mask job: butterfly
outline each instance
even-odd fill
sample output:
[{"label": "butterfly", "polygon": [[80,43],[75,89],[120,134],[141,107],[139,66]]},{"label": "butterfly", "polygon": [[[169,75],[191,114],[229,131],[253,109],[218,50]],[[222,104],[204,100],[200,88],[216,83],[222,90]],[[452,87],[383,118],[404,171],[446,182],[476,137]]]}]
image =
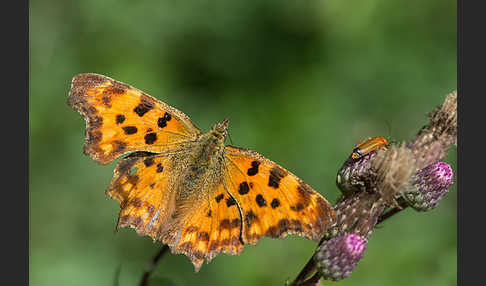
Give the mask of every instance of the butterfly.
[{"label": "butterfly", "polygon": [[317,242],[336,221],[334,209],[325,198],[296,176],[274,162],[251,150],[227,145],[223,142],[228,134],[228,118],[218,122],[206,133],[202,133],[184,113],[131,86],[102,75],[89,73],[76,75],[73,79],[67,103],[81,114],[86,121],[84,152],[97,162],[104,165],[126,154],[116,165],[113,178],[105,193],[121,205],[116,228],[131,227],[140,235],[148,235],[154,240],[168,245],[174,254],[182,253],[189,257],[197,273],[205,259],[208,263],[220,253],[238,255],[242,250],[244,244],[256,244],[261,237],[281,238],[289,234],[297,234]]}]

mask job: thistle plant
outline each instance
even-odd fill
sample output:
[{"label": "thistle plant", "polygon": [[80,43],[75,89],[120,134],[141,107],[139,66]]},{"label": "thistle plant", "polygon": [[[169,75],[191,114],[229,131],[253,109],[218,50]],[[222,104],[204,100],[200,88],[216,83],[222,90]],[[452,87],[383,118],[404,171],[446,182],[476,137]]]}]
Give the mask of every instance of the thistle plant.
[{"label": "thistle plant", "polygon": [[348,277],[358,264],[359,260],[364,256],[365,246],[376,225],[410,206],[415,210],[422,212],[431,210],[437,206],[453,183],[453,172],[449,164],[441,161],[446,155],[449,147],[457,144],[457,92],[455,91],[447,95],[443,104],[429,113],[429,123],[420,130],[411,141],[392,145],[386,150],[375,150],[356,160],[350,155],[338,171],[336,182],[342,194],[334,207],[337,215],[337,222],[322,239],[316,251],[291,285],[318,285],[320,279],[337,281]]}]

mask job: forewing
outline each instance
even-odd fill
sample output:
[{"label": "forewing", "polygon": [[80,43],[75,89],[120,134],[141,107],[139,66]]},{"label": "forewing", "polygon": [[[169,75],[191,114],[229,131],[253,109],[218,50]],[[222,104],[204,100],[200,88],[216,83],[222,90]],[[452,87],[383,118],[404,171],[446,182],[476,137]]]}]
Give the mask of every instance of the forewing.
[{"label": "forewing", "polygon": [[77,75],[73,78],[67,104],[82,114],[86,121],[86,135],[84,149],[85,154],[89,155],[96,161],[102,164],[109,163],[122,154],[134,151],[166,152],[183,148],[184,142],[193,141],[200,132],[185,114],[135,88],[102,75],[89,73]]}]

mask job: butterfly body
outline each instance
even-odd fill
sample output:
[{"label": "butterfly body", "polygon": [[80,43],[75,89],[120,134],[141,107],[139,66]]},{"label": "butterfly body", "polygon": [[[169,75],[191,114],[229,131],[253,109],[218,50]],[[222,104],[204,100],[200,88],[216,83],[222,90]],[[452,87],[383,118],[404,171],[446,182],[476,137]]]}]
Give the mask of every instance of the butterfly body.
[{"label": "butterfly body", "polygon": [[[175,156],[174,161],[183,162],[177,172],[180,177],[174,181],[179,182],[175,188],[177,190],[175,194],[176,198],[175,201],[180,204],[185,203],[190,203],[200,199],[200,196],[208,191],[211,197],[215,185],[221,184],[222,173],[224,169],[224,141],[226,137],[228,120],[226,119],[221,122],[214,125],[209,132],[201,135],[194,144],[193,148],[185,152],[181,152]],[[175,217],[178,215],[174,214],[171,216]],[[174,212],[177,213],[177,207]]]},{"label": "butterfly body", "polygon": [[296,176],[274,162],[251,150],[223,144],[227,135],[228,119],[215,124],[208,132],[202,133],[184,113],[131,86],[98,74],[81,74],[74,77],[67,102],[86,119],[86,137],[83,151],[99,163],[108,164],[118,157],[125,155],[116,165],[113,178],[106,191],[107,195],[120,203],[120,211],[117,227],[133,227],[139,235],[147,235],[168,245],[173,253],[182,253],[188,256],[198,272],[204,260],[208,262],[222,252],[236,255],[240,253],[244,244],[256,244],[259,239],[265,236],[280,238],[293,233],[318,242],[329,227],[335,224],[336,216],[333,207],[318,193]]}]

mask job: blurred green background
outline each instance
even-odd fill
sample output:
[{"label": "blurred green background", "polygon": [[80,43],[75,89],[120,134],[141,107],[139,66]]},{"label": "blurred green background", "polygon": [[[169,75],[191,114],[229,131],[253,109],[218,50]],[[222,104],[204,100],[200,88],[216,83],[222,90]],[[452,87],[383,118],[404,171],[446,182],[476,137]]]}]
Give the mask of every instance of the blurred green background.
[{"label": "blurred green background", "polygon": [[[30,285],[113,285],[116,268],[121,264],[120,285],[137,285],[147,261],[156,253],[160,246],[147,237],[140,237],[130,228],[113,234],[119,206],[103,193],[111,180],[114,164],[100,166],[82,153],[85,123],[79,114],[66,105],[66,101],[72,77],[78,73],[97,72],[132,85],[183,111],[204,131],[222,118],[230,117],[230,131],[234,145],[250,148],[277,162],[299,176],[334,203],[339,194],[335,184],[335,174],[357,141],[370,136],[384,136],[393,140],[408,140],[427,122],[426,113],[443,101],[445,95],[456,88],[456,2],[440,0],[301,1],[278,0],[254,1],[141,1],[113,0],[99,1],[31,0],[30,5],[30,173]],[[439,207],[429,213],[403,212],[376,230],[367,246],[367,252],[350,278],[344,280],[338,285],[456,285],[457,248],[456,189],[454,185]],[[282,240],[264,238],[255,246],[246,246],[239,257],[220,255],[194,275],[192,265],[184,255],[167,255],[154,272],[151,285],[282,285],[288,279],[293,279],[312,254],[316,244],[301,237],[288,237]],[[446,160],[456,169],[456,149],[452,148]]]}]

